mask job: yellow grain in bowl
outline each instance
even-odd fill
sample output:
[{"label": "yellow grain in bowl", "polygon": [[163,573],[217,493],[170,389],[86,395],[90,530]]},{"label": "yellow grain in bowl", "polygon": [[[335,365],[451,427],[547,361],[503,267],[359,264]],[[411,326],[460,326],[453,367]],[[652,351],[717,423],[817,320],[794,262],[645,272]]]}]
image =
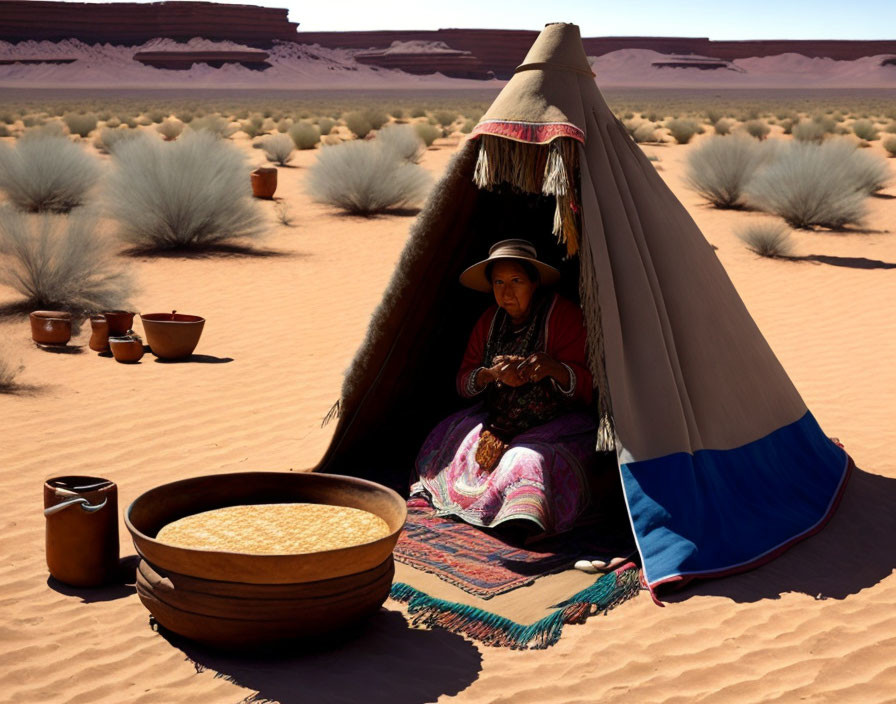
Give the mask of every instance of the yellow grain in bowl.
[{"label": "yellow grain in bowl", "polygon": [[370,542],[387,536],[390,532],[387,523],[378,516],[365,510],[333,505],[302,503],[283,504],[256,504],[232,506],[190,515],[163,526],[155,538],[159,541],[176,547],[254,554],[284,555],[338,549]]}]

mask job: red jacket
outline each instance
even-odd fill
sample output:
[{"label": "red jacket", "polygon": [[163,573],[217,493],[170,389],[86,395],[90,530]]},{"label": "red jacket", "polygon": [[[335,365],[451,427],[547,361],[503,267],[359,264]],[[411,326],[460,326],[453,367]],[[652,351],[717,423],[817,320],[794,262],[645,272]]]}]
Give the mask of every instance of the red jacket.
[{"label": "red jacket", "polygon": [[[589,404],[592,398],[593,382],[586,360],[586,331],[581,310],[577,305],[555,293],[546,320],[545,352],[568,367],[575,384],[570,394],[571,398]],[[468,385],[472,373],[482,367],[484,350],[490,327],[499,307],[495,304],[485,311],[474,326],[456,380],[458,393],[466,398],[477,396]]]}]

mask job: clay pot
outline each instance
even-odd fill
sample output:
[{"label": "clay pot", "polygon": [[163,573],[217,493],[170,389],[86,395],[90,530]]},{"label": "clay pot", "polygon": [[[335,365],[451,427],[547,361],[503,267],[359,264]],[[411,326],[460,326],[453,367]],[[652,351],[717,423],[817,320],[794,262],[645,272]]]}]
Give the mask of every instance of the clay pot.
[{"label": "clay pot", "polygon": [[179,314],[175,312],[170,313],[140,314],[147,342],[153,354],[162,359],[175,360],[189,357],[197,345],[204,326],[205,318],[193,315]]},{"label": "clay pot", "polygon": [[254,196],[259,198],[272,199],[277,187],[277,169],[272,167],[260,167],[251,172],[251,181]]},{"label": "clay pot", "polygon": [[144,349],[142,340],[136,335],[113,337],[108,337],[109,346],[115,360],[121,363],[137,363],[144,355]]},{"label": "clay pot", "polygon": [[92,315],[90,319],[92,333],[88,345],[90,349],[99,352],[105,352],[109,351],[109,329],[107,320],[103,314]]},{"label": "clay pot", "polygon": [[39,345],[56,346],[65,346],[71,338],[72,325],[70,313],[62,311],[46,311],[40,310],[30,313],[30,319],[33,341]]},{"label": "clay pot", "polygon": [[59,581],[77,587],[98,586],[116,580],[118,576],[119,548],[117,486],[109,480],[90,476],[61,476],[48,479],[44,485],[44,502],[46,522],[46,558],[50,574]]},{"label": "clay pot", "polygon": [[[160,486],[139,496],[126,511],[125,522],[144,561],[139,567],[137,589],[142,602],[163,626],[186,637],[221,647],[240,647],[247,643],[258,644],[285,639],[316,639],[352,625],[379,609],[389,593],[393,572],[392,551],[407,518],[406,503],[396,492],[373,482],[352,477],[314,473],[247,472],[191,478]],[[154,540],[162,526],[188,515],[233,505],[296,502],[319,503],[360,508],[384,518],[391,533],[376,541],[340,549],[284,555],[262,555],[182,548]]]},{"label": "clay pot", "polygon": [[132,328],[135,313],[126,311],[105,311],[101,314],[105,317],[108,324],[108,334],[111,336],[122,336],[127,334]]}]

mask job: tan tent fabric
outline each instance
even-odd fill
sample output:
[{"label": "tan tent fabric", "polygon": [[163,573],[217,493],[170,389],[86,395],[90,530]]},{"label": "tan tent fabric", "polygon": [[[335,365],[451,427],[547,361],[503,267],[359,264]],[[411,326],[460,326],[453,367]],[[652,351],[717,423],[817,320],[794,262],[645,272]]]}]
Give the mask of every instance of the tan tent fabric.
[{"label": "tan tent fabric", "polygon": [[[755,324],[704,235],[609,108],[595,83],[575,24],[551,24],[541,33],[524,61],[458,153],[415,224],[395,276],[346,377],[334,441],[318,469],[364,475],[401,486],[412,472],[414,455],[431,426],[458,405],[451,382],[472,322],[485,303],[461,291],[456,276],[498,239],[527,236],[577,287],[588,330],[589,360],[599,393],[597,447],[615,447],[632,523],[649,585],[727,573],[755,565],[821,527],[831,514],[851,466],[847,455],[824,435]],[[562,235],[576,240],[576,247],[559,246],[549,235],[562,220]],[[529,233],[495,231],[520,210],[517,226]],[[534,176],[498,160],[518,161],[541,171]],[[564,174],[574,176],[563,193]]]}]

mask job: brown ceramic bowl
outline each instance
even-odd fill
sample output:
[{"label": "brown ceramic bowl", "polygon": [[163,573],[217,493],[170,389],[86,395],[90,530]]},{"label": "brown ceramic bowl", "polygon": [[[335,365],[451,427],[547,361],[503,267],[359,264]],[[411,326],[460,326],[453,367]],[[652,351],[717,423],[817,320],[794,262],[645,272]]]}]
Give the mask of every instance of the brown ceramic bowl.
[{"label": "brown ceramic bowl", "polygon": [[40,310],[30,313],[30,321],[33,341],[39,345],[58,346],[65,346],[71,338],[72,326],[71,314],[64,311],[51,311]]},{"label": "brown ceramic bowl", "polygon": [[118,310],[119,311],[104,311],[102,314],[106,319],[108,326],[108,334],[111,336],[122,336],[132,329],[135,313],[131,312]]},{"label": "brown ceramic bowl", "polygon": [[[143,493],[126,511],[125,522],[141,559],[135,584],[140,599],[161,626],[180,635],[216,648],[241,649],[297,639],[314,644],[345,636],[356,623],[377,612],[389,594],[394,573],[392,551],[406,519],[405,501],[390,489],[362,479],[327,474],[252,472],[201,477],[174,482]],[[246,503],[293,503],[298,502],[323,503],[365,509],[383,518],[389,526],[390,535],[378,540],[341,549],[288,555],[259,555],[175,547],[155,540],[155,535],[167,523],[198,512]]]},{"label": "brown ceramic bowl", "polygon": [[205,319],[199,316],[174,313],[140,314],[147,342],[153,354],[162,359],[174,360],[189,357],[197,345],[203,330]]},{"label": "brown ceramic bowl", "polygon": [[[371,569],[383,563],[391,554],[407,516],[405,501],[395,492],[379,484],[358,478],[309,472],[248,472],[205,476],[182,480],[160,486],[141,495],[127,509],[125,521],[140,555],[154,565],[181,574],[206,579],[263,584],[300,583],[345,576]],[[389,525],[390,535],[370,543],[333,550],[283,555],[257,555],[175,547],[155,540],[155,536],[164,525],[189,515],[230,506],[260,503],[301,503],[317,503],[358,508],[379,515]]]},{"label": "brown ceramic bowl", "polygon": [[144,350],[142,341],[132,337],[108,337],[109,346],[115,360],[121,363],[137,363],[144,355]]}]

